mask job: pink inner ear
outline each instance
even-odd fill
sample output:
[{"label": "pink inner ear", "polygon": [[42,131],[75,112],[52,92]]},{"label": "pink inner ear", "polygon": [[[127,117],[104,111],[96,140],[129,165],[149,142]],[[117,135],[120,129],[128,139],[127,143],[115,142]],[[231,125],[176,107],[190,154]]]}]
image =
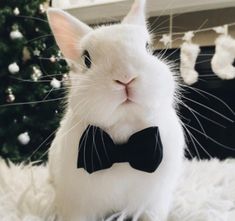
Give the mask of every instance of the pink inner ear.
[{"label": "pink inner ear", "polygon": [[[79,43],[78,36],[76,38],[76,34],[69,24],[68,24],[62,20],[61,23],[59,23],[57,23],[61,25],[61,27],[57,27],[54,32],[58,34],[55,34],[56,41],[62,52],[65,57],[73,60],[77,58],[79,56],[78,43]],[[61,20],[59,19],[58,19],[58,22]]]},{"label": "pink inner ear", "polygon": [[90,29],[88,26],[66,13],[55,9],[52,9],[48,11],[48,16],[50,25],[56,40],[56,41],[64,56],[69,59],[76,60],[79,56],[80,55],[79,50],[79,42],[81,39]]},{"label": "pink inner ear", "polygon": [[132,15],[138,13],[138,12],[140,9],[140,5],[135,3],[135,5],[134,3],[131,9],[131,13]]},{"label": "pink inner ear", "polygon": [[74,28],[65,17],[58,14],[52,14],[54,15],[50,15],[50,21],[51,27],[55,37],[56,41],[64,56],[69,59],[73,59],[73,60],[77,58],[79,54],[77,47],[78,43],[78,39],[76,37],[76,33],[74,29]]},{"label": "pink inner ear", "polygon": [[134,24],[139,25],[146,25],[145,18],[145,0],[136,0],[132,6],[131,9],[127,15],[123,20],[122,23]]}]

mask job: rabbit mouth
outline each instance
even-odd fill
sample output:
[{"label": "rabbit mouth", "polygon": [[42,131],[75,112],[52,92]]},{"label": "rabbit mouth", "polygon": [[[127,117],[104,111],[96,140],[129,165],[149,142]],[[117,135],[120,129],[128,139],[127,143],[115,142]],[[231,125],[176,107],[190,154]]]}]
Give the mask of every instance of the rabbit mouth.
[{"label": "rabbit mouth", "polygon": [[122,103],[125,104],[133,103],[133,101],[132,101],[128,98]]},{"label": "rabbit mouth", "polygon": [[121,105],[134,104],[135,103],[130,97],[126,97],[126,98],[121,104]]}]

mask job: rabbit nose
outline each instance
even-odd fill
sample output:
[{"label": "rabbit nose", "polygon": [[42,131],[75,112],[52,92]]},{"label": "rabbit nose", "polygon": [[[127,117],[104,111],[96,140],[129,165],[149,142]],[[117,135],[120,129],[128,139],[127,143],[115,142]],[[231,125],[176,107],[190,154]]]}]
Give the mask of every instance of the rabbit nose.
[{"label": "rabbit nose", "polygon": [[132,83],[135,79],[136,78],[133,78],[129,80],[124,82],[125,81],[115,80],[115,82],[122,85],[127,86]]}]

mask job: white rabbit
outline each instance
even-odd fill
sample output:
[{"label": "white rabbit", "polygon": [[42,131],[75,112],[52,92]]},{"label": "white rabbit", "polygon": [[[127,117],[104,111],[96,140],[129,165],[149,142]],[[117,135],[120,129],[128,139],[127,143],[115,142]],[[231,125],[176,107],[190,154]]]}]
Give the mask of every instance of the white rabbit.
[{"label": "white rabbit", "polygon": [[[93,29],[63,11],[56,9],[48,9],[48,16],[49,22],[57,43],[65,57],[71,64],[72,69],[70,74],[71,88],[69,92],[67,110],[51,147],[49,155],[49,163],[52,182],[56,190],[56,197],[57,211],[64,221],[95,221],[103,219],[113,214],[120,215],[118,221],[131,216],[133,220],[156,221],[166,221],[173,192],[180,174],[183,159],[184,139],[183,130],[176,112],[175,107],[177,100],[177,84],[174,75],[167,64],[152,55],[150,51],[146,49],[146,44],[150,39],[145,20],[145,0],[136,0],[128,14],[120,24],[98,27]],[[116,143],[126,142],[132,134],[145,128],[153,126],[158,126],[163,146],[163,160],[155,172],[149,173],[134,169],[127,163],[116,163],[110,168],[90,174],[81,168],[77,168],[78,145],[81,136],[88,125],[96,125],[108,133]],[[128,86],[128,95],[123,83],[131,82]]]}]

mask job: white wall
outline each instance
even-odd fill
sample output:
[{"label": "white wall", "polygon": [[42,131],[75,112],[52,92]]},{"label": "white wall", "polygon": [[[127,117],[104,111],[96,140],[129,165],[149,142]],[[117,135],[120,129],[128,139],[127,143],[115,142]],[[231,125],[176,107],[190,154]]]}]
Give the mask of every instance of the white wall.
[{"label": "white wall", "polygon": [[[53,5],[58,7],[65,8],[72,14],[84,21],[88,23],[97,23],[109,21],[114,21],[124,16],[127,12],[132,4],[133,0],[54,0]],[[150,16],[155,16],[180,13],[190,12],[197,11],[230,7],[235,7],[235,0],[147,0],[147,11]],[[58,5],[61,3],[61,6]]]}]

